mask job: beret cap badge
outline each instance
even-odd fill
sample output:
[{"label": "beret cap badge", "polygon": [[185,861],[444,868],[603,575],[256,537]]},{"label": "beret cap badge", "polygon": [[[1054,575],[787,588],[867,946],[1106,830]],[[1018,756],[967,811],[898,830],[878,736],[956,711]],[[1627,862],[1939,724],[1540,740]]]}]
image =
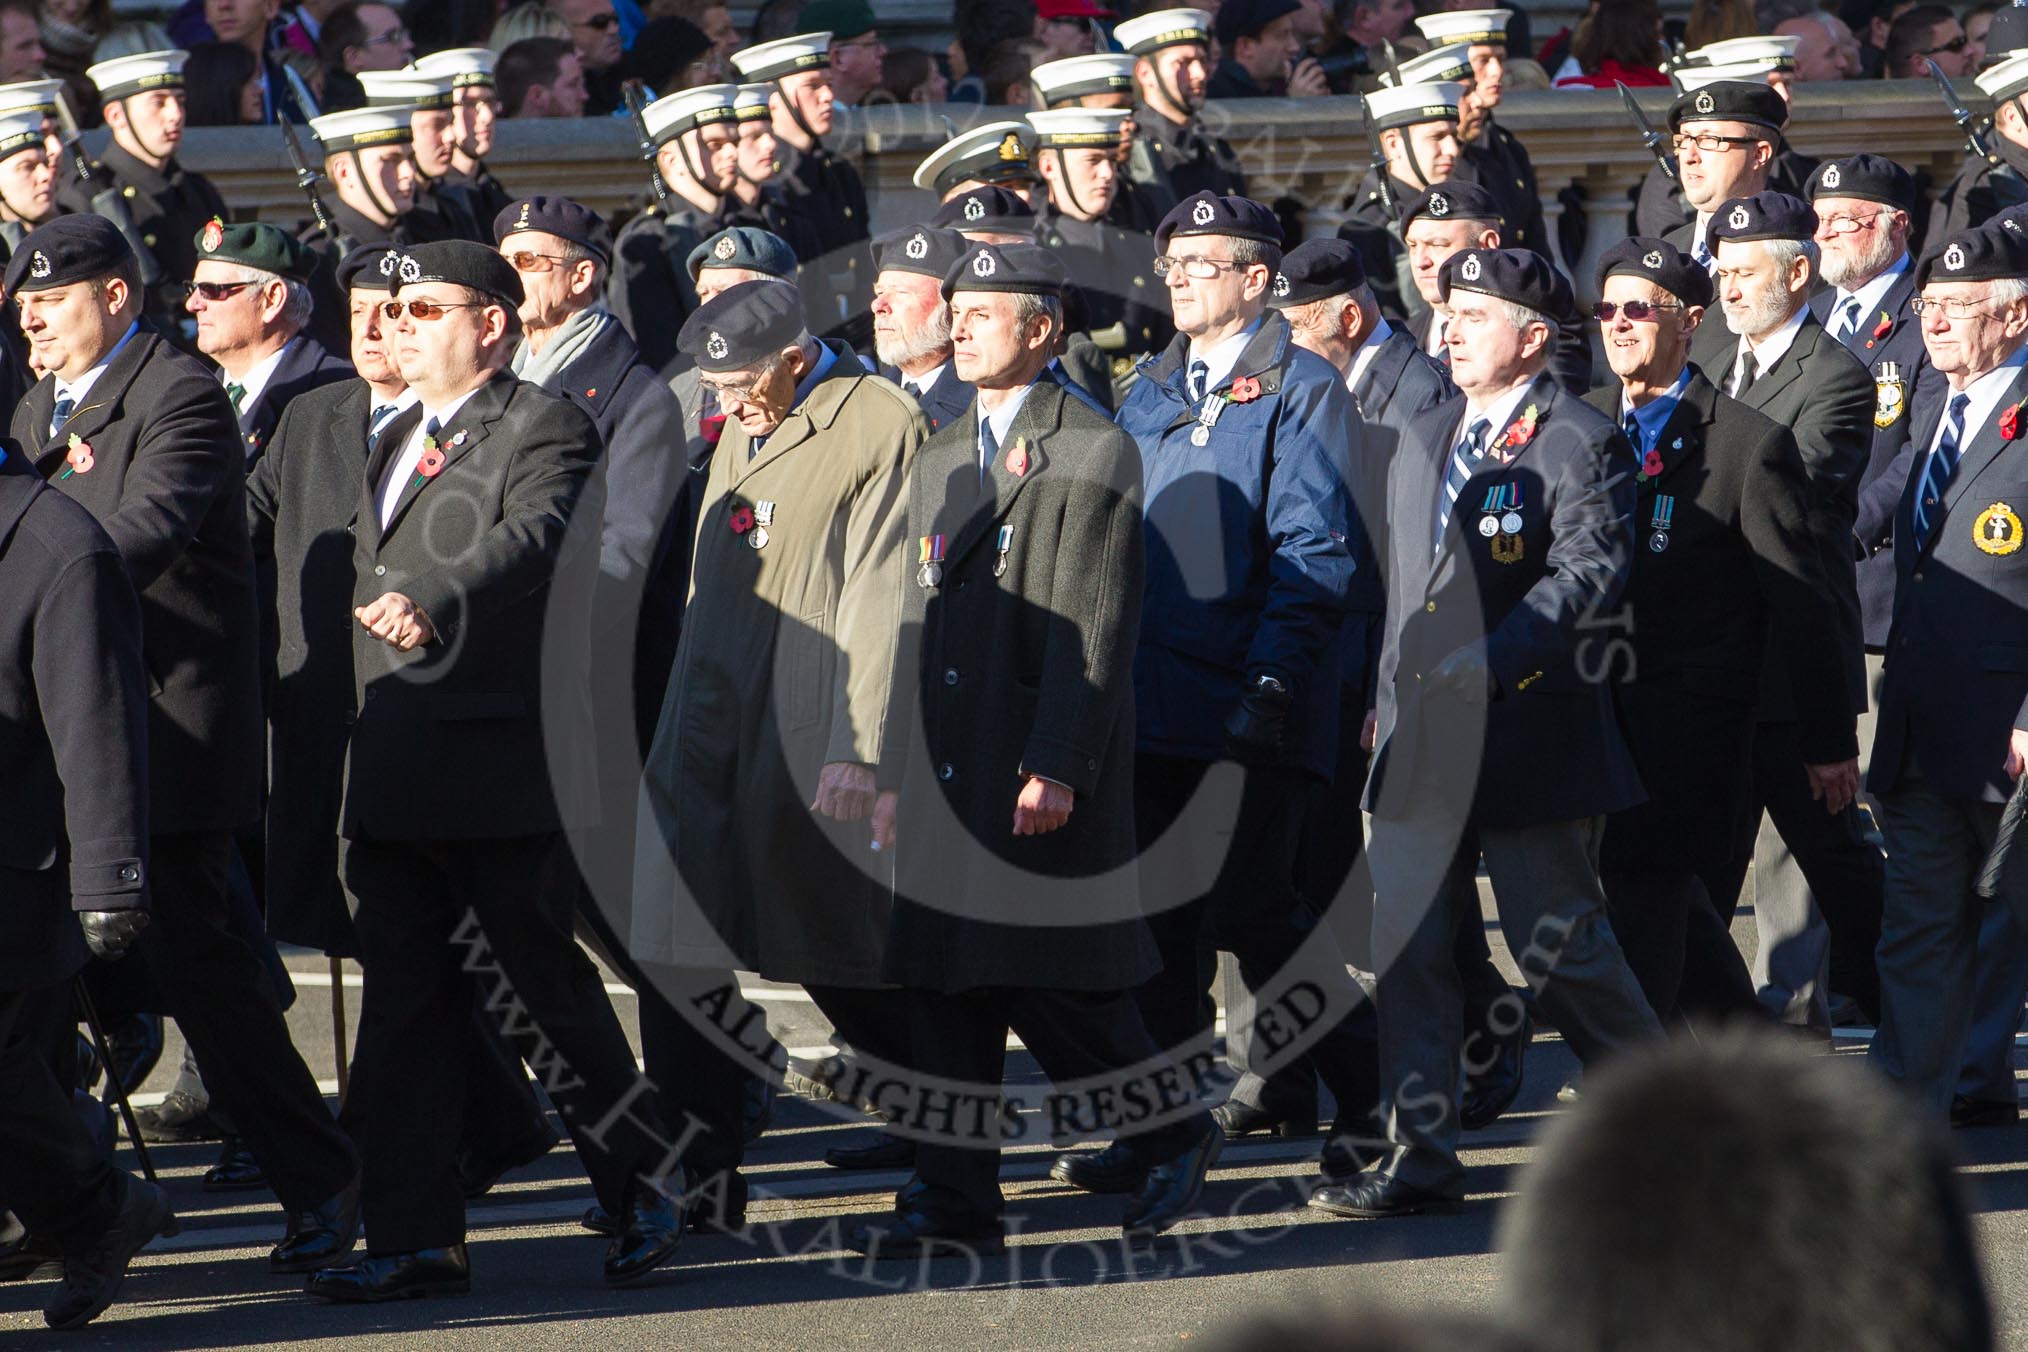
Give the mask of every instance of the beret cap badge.
[{"label": "beret cap badge", "polygon": [[528,226],[531,211],[534,203],[529,200],[524,200],[519,207],[519,212],[516,223],[517,227],[524,227]]},{"label": "beret cap badge", "polygon": [[1946,250],[1943,257],[1943,262],[1946,269],[1952,271],[1962,270],[1966,264],[1966,256],[1960,244],[1953,243]]},{"label": "beret cap badge", "polygon": [[1430,215],[1440,218],[1447,216],[1450,211],[1450,204],[1448,198],[1441,194],[1434,194],[1429,198],[1428,209]]},{"label": "beret cap badge", "polygon": [[32,276],[39,278],[44,278],[51,275],[52,265],[46,254],[37,249],[32,256],[30,271]]},{"label": "beret cap badge", "polygon": [[706,344],[708,354],[715,359],[721,360],[729,353],[729,346],[725,338],[717,332],[712,332]]},{"label": "beret cap badge", "polygon": [[1727,223],[1730,228],[1737,230],[1743,230],[1749,227],[1750,217],[1745,205],[1741,204],[1734,207],[1727,217]]},{"label": "beret cap badge", "polygon": [[1645,267],[1651,270],[1659,270],[1663,265],[1663,257],[1659,250],[1652,250],[1643,257],[1642,262]]},{"label": "beret cap badge", "polygon": [[1460,275],[1467,281],[1476,281],[1481,277],[1482,267],[1478,255],[1472,254],[1465,259],[1460,268]]},{"label": "beret cap badge", "polygon": [[215,215],[203,227],[201,246],[206,252],[216,251],[223,242],[224,236],[223,222]]},{"label": "beret cap badge", "polygon": [[986,210],[984,204],[980,199],[973,197],[966,201],[963,211],[965,219],[972,221],[977,221],[984,218]]},{"label": "beret cap badge", "polygon": [[713,255],[720,260],[730,259],[736,251],[736,243],[733,237],[729,235],[723,235],[713,247]]},{"label": "beret cap badge", "polygon": [[1828,189],[1836,189],[1841,185],[1842,177],[1838,166],[1834,163],[1825,167],[1820,180],[1821,186]]},{"label": "beret cap badge", "polygon": [[414,283],[422,277],[422,269],[416,259],[408,255],[402,255],[398,267],[400,279],[405,283]]},{"label": "beret cap badge", "polygon": [[1199,201],[1192,213],[1192,219],[1195,224],[1204,225],[1211,223],[1215,216],[1215,209],[1209,201]]},{"label": "beret cap badge", "polygon": [[381,258],[378,265],[378,272],[385,277],[393,277],[401,256],[394,250],[388,250]]},{"label": "beret cap badge", "polygon": [[919,231],[908,240],[904,250],[907,257],[917,260],[923,259],[927,256],[929,245],[928,238]]},{"label": "beret cap badge", "polygon": [[1699,92],[1694,102],[1694,109],[1700,113],[1708,113],[1713,111],[1715,107],[1715,102],[1708,89]]},{"label": "beret cap badge", "polygon": [[993,254],[982,252],[975,258],[972,269],[975,275],[982,277],[992,276],[997,266]]},{"label": "beret cap badge", "polygon": [[1292,288],[1288,277],[1283,273],[1277,272],[1273,285],[1275,295],[1284,297],[1290,294]]}]

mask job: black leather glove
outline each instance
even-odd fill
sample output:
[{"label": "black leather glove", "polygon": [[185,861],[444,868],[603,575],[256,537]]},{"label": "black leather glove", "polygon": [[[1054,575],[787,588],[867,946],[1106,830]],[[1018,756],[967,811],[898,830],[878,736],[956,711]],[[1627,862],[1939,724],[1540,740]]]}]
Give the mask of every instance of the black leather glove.
[{"label": "black leather glove", "polygon": [[1470,705],[1483,707],[1494,698],[1498,690],[1497,679],[1488,665],[1483,651],[1475,645],[1468,645],[1458,649],[1445,658],[1427,677],[1425,684],[1431,691],[1451,694]]},{"label": "black leather glove", "polygon": [[78,916],[88,948],[95,956],[111,961],[125,956],[137,938],[148,926],[150,918],[148,912],[138,909],[123,909],[108,911],[81,911]]},{"label": "black leather glove", "polygon": [[1278,761],[1293,695],[1278,678],[1265,672],[1249,677],[1240,702],[1225,722],[1226,746],[1232,757],[1247,766],[1269,765]]}]

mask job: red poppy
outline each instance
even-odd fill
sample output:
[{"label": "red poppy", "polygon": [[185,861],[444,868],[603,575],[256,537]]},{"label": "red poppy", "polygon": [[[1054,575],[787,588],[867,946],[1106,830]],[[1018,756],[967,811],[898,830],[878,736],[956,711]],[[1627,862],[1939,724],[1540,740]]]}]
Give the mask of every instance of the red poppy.
[{"label": "red poppy", "polygon": [[1998,428],[2004,438],[2010,441],[2018,438],[2020,434],[2019,415],[2021,405],[2018,403],[2002,411],[1999,419]]},{"label": "red poppy", "polygon": [[444,452],[433,445],[425,448],[419,457],[416,468],[418,475],[424,479],[434,478],[444,468],[445,458]]},{"label": "red poppy", "polygon": [[1871,336],[1876,340],[1887,335],[1892,327],[1892,320],[1884,311]]},{"label": "red poppy", "polygon": [[1513,447],[1521,447],[1527,445],[1535,434],[1536,424],[1525,417],[1517,420],[1509,426],[1502,438],[1504,444]]},{"label": "red poppy", "polygon": [[1252,402],[1262,394],[1261,383],[1257,377],[1246,376],[1235,379],[1231,387],[1230,395],[1233,402],[1244,404]]},{"label": "red poppy", "polygon": [[1024,446],[1019,443],[1010,449],[1005,459],[1005,466],[1008,471],[1018,477],[1025,476],[1028,468],[1028,458]]},{"label": "red poppy", "polygon": [[1658,450],[1650,450],[1645,453],[1641,471],[1644,477],[1651,478],[1658,478],[1665,468],[1663,459]]},{"label": "red poppy", "polygon": [[742,504],[734,508],[730,514],[729,523],[731,529],[734,533],[743,535],[754,526],[754,515],[751,508]]}]

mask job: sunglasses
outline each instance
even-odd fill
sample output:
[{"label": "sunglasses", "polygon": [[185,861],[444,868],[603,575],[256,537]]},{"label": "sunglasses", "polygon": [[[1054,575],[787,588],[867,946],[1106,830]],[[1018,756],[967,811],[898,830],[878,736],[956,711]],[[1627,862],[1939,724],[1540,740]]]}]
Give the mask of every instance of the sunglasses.
[{"label": "sunglasses", "polygon": [[229,298],[244,289],[259,284],[247,281],[232,283],[198,282],[193,281],[183,283],[183,299],[187,300],[193,295],[201,296],[207,303],[217,303]]},{"label": "sunglasses", "polygon": [[1954,53],[1962,51],[1968,45],[1968,39],[1962,34],[1949,42],[1926,49],[1919,50],[1916,54],[1922,56],[1928,56],[1941,53]]},{"label": "sunglasses", "polygon": [[616,26],[619,22],[615,14],[609,11],[578,22],[576,26],[583,26],[598,32],[602,32]]},{"label": "sunglasses", "polygon": [[1602,301],[1594,304],[1592,311],[1593,317],[1602,323],[1611,323],[1621,311],[1630,321],[1641,322],[1657,319],[1662,311],[1686,308],[1679,303],[1653,302],[1642,300],[1632,300],[1620,303]]},{"label": "sunglasses", "polygon": [[534,251],[517,251],[505,256],[512,267],[518,272],[532,274],[541,274],[550,272],[558,265],[569,264],[571,260],[562,256],[542,254]]},{"label": "sunglasses", "polygon": [[391,321],[399,319],[404,312],[416,320],[431,321],[441,317],[450,310],[468,308],[484,308],[492,302],[473,302],[442,304],[416,299],[408,302],[393,300],[381,303],[381,311],[384,318]]}]

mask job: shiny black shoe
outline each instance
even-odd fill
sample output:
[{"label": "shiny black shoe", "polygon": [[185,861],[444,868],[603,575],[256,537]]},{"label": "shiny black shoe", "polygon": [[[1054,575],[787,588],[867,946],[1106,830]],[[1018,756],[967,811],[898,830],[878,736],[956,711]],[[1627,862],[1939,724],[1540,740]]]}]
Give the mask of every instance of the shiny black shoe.
[{"label": "shiny black shoe", "polygon": [[261,1167],[239,1136],[228,1134],[223,1140],[218,1160],[202,1177],[201,1186],[204,1191],[215,1193],[245,1191],[266,1188],[267,1180]]},{"label": "shiny black shoe", "polygon": [[580,1218],[580,1227],[594,1234],[608,1238],[616,1238],[620,1232],[620,1226],[611,1213],[594,1201],[585,1211]]},{"label": "shiny black shoe", "polygon": [[917,1209],[898,1213],[893,1220],[856,1229],[846,1240],[849,1247],[874,1259],[917,1259],[925,1257],[993,1257],[1005,1254],[1005,1227],[997,1222],[959,1221]]},{"label": "shiny black shoe", "polygon": [[1229,1099],[1211,1110],[1214,1119],[1228,1139],[1260,1133],[1287,1139],[1315,1134],[1317,1124],[1313,1113],[1308,1123],[1280,1115],[1267,1109],[1235,1100]]},{"label": "shiny black shoe", "polygon": [[[737,1234],[745,1229],[749,1187],[746,1178],[735,1171],[711,1176],[694,1186],[685,1198],[685,1229],[691,1233],[715,1233]],[[620,1234],[620,1226],[611,1214],[594,1202],[580,1217],[580,1227],[594,1234],[613,1239]]]},{"label": "shiny black shoe", "polygon": [[136,1093],[159,1062],[164,1048],[164,1022],[160,1014],[136,1013],[114,1024],[105,1031],[110,1062],[108,1083],[102,1092],[103,1099],[110,1103],[116,1096],[114,1090],[115,1083],[129,1095]]},{"label": "shiny black shoe", "polygon": [[1342,1183],[1350,1181],[1386,1155],[1388,1146],[1384,1139],[1364,1134],[1350,1126],[1334,1123],[1331,1134],[1324,1143],[1318,1161],[1319,1172],[1325,1183]]},{"label": "shiny black shoe", "polygon": [[[1523,1085],[1525,1054],[1533,1039],[1533,1026],[1524,1018],[1513,1033],[1499,1043],[1490,1064],[1464,1076],[1459,1125],[1465,1130],[1480,1130],[1495,1123],[1517,1099]],[[1485,1056],[1480,1044],[1486,1034],[1476,1034],[1466,1041],[1466,1062],[1475,1063]]]},{"label": "shiny black shoe", "polygon": [[1144,1184],[1123,1216],[1123,1233],[1129,1243],[1145,1243],[1180,1221],[1201,1195],[1207,1174],[1218,1158],[1225,1141],[1224,1133],[1214,1120],[1208,1132],[1182,1154],[1149,1170]]},{"label": "shiny black shoe", "polygon": [[1327,1185],[1314,1191],[1306,1202],[1309,1208],[1339,1217],[1369,1219],[1459,1210],[1461,1204],[1458,1199],[1420,1189],[1385,1175],[1375,1174],[1344,1184]]},{"label": "shiny black shoe", "polygon": [[221,1139],[224,1133],[210,1115],[208,1104],[172,1090],[160,1105],[138,1108],[135,1115],[141,1136],[146,1142],[172,1144]]},{"label": "shiny black shoe", "polygon": [[869,1144],[828,1148],[822,1159],[829,1166],[843,1170],[868,1170],[913,1167],[916,1154],[915,1141],[883,1132]]},{"label": "shiny black shoe", "polygon": [[307,1294],[329,1301],[349,1303],[380,1303],[406,1299],[467,1294],[470,1290],[470,1270],[464,1242],[447,1246],[402,1253],[369,1256],[359,1262],[345,1266],[324,1268],[311,1274],[306,1285]]},{"label": "shiny black shoe", "polygon": [[680,1244],[685,1230],[684,1208],[653,1188],[637,1184],[625,1225],[609,1246],[602,1266],[608,1287],[622,1287],[639,1281],[671,1258]]},{"label": "shiny black shoe", "polygon": [[279,1274],[309,1273],[332,1266],[350,1253],[355,1246],[360,1228],[360,1183],[356,1176],[347,1187],[317,1208],[290,1215],[284,1239],[270,1251],[270,1270]]},{"label": "shiny black shoe", "polygon": [[180,1230],[165,1193],[154,1185],[130,1176],[120,1211],[108,1229],[96,1237],[81,1254],[64,1256],[62,1282],[57,1294],[43,1312],[50,1329],[65,1330],[83,1327],[108,1308],[117,1295],[132,1257],[158,1236],[174,1235]]},{"label": "shiny black shoe", "polygon": [[1950,1126],[1957,1129],[2012,1125],[2020,1120],[2020,1109],[2018,1104],[2004,1101],[1980,1099],[1959,1095],[1953,1097],[1949,1114]]},{"label": "shiny black shoe", "polygon": [[1138,1192],[1150,1173],[1147,1163],[1121,1142],[1116,1142],[1099,1150],[1060,1154],[1051,1167],[1051,1177],[1087,1192],[1105,1194]]},{"label": "shiny black shoe", "polygon": [[477,1200],[491,1190],[507,1173],[534,1163],[547,1155],[561,1140],[545,1118],[539,1133],[532,1135],[513,1148],[499,1155],[482,1157],[472,1150],[461,1151],[457,1163],[460,1190],[466,1200]]}]

